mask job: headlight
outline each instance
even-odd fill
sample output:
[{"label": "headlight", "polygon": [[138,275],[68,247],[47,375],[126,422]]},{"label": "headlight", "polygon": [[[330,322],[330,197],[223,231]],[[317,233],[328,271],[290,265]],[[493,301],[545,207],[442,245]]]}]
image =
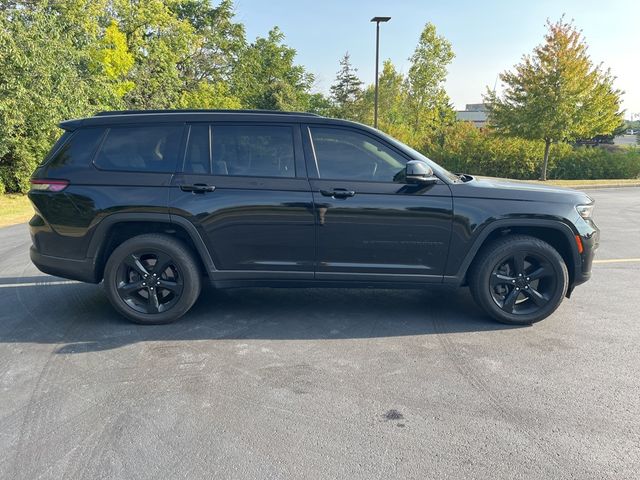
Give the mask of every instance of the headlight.
[{"label": "headlight", "polygon": [[591,218],[593,212],[594,206],[593,202],[592,204],[582,205],[578,205],[577,204],[576,209],[580,216],[585,219]]}]

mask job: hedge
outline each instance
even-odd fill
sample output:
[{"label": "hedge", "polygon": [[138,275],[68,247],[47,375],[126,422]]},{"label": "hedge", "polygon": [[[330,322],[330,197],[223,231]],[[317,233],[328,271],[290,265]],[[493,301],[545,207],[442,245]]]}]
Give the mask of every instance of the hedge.
[{"label": "hedge", "polygon": [[[476,128],[470,125],[458,124],[446,130],[442,145],[427,144],[421,149],[432,159],[451,171],[480,175],[528,180],[539,179],[545,143],[517,138],[504,138]],[[602,146],[598,147],[574,147],[565,143],[557,143],[551,148],[548,172],[549,179],[631,179],[640,177],[640,148]]]}]

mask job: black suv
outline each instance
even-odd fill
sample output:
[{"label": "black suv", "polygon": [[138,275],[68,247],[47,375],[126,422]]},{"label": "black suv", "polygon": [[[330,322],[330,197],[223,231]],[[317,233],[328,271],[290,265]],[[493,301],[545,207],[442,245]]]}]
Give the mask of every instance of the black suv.
[{"label": "black suv", "polygon": [[431,284],[469,285],[476,302],[491,316],[505,323],[530,324],[550,315],[575,286],[588,280],[600,233],[591,218],[593,200],[578,191],[454,175],[412,149],[374,129],[356,123],[300,113],[252,111],[189,111],[106,111],[93,117],[62,122],[64,133],[32,178],[29,196],[37,212],[30,222],[33,244],[30,258],[42,272],[96,284],[103,280],[110,301],[119,312],[138,323],[167,323],[185,314],[197,299],[205,276],[216,287],[336,287],[423,288]]}]

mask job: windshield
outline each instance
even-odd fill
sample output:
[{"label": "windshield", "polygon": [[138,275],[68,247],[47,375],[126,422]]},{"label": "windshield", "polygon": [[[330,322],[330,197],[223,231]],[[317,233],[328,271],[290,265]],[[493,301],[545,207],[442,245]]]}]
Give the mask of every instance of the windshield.
[{"label": "windshield", "polygon": [[378,130],[377,132],[385,137],[389,141],[403,150],[409,153],[414,159],[423,161],[428,164],[439,177],[444,178],[454,183],[460,182],[460,177],[450,172],[421,153],[405,144]]}]

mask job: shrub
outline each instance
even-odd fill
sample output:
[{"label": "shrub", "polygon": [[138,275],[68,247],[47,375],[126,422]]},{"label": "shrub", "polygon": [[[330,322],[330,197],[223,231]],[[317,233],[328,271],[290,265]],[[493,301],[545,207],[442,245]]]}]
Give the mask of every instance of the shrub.
[{"label": "shrub", "polygon": [[[444,131],[444,141],[440,144],[429,139],[424,140],[419,148],[435,161],[451,171],[462,172],[479,175],[531,180],[539,178],[545,143],[541,141],[533,141],[512,137],[502,137],[483,129],[478,129],[468,123],[458,122]],[[549,165],[549,178],[558,179],[640,178],[640,148],[613,148],[615,149],[580,147],[575,148],[565,143],[552,144]]]},{"label": "shrub", "polygon": [[563,179],[598,179],[602,178],[619,179],[640,178],[640,148],[622,148],[610,150],[603,148],[578,147],[573,149],[565,156],[558,158],[550,172],[550,178]]}]

